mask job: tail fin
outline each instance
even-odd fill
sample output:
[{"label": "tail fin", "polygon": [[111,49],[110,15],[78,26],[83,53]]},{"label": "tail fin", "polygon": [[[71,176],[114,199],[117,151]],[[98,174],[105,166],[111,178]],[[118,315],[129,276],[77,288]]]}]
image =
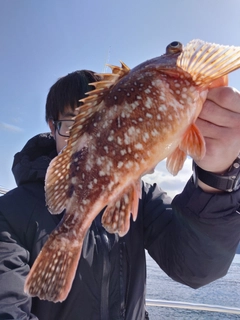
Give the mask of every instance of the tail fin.
[{"label": "tail fin", "polygon": [[35,261],[25,282],[24,291],[31,296],[37,296],[41,299],[56,302],[61,302],[65,300],[71,288],[78,264],[82,247],[82,242],[70,240],[59,236],[58,228],[49,236],[49,238]]}]

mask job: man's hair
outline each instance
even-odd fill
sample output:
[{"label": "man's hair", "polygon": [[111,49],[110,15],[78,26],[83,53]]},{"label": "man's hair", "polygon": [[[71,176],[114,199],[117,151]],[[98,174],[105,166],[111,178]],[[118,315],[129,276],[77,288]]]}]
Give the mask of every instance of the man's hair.
[{"label": "man's hair", "polygon": [[89,85],[89,84],[100,80],[100,77],[94,74],[94,72],[89,70],[78,70],[58,79],[56,83],[51,87],[47,96],[46,103],[45,118],[47,122],[51,119],[58,121],[59,113],[63,113],[65,108],[69,106],[74,110],[75,108],[79,106],[79,100],[87,96],[84,94],[94,89],[94,86]]}]

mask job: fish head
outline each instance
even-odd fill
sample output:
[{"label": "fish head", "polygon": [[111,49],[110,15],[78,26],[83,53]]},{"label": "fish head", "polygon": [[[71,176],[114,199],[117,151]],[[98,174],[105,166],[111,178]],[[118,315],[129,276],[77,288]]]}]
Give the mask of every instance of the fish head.
[{"label": "fish head", "polygon": [[[145,73],[147,69],[148,71],[152,70],[162,72],[160,73],[168,75],[170,76],[179,77],[181,73],[185,73],[184,72],[181,68],[178,68],[177,63],[179,56],[182,54],[183,50],[183,46],[181,42],[177,41],[174,41],[167,45],[165,53],[160,56],[157,57],[146,61],[131,70],[134,72],[138,71]],[[191,77],[189,76],[186,73],[186,77]]]}]

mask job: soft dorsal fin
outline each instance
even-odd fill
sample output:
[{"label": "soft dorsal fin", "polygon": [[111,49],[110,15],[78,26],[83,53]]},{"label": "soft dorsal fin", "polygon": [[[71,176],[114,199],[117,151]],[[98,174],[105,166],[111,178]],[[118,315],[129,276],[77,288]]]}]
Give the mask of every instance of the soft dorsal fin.
[{"label": "soft dorsal fin", "polygon": [[70,163],[69,155],[70,155],[68,150],[64,149],[63,152],[53,159],[50,164],[47,170],[45,181],[45,191],[46,203],[50,212],[53,214],[58,214],[62,212],[66,207],[67,195],[67,191],[69,184],[69,161]]},{"label": "soft dorsal fin", "polygon": [[208,43],[201,40],[191,40],[186,46],[182,52],[179,56],[177,60],[177,66],[183,70],[187,72],[192,76],[192,80],[198,85],[204,86],[209,84],[215,80],[235,70],[240,67],[240,47],[228,46],[220,45],[212,43]]}]

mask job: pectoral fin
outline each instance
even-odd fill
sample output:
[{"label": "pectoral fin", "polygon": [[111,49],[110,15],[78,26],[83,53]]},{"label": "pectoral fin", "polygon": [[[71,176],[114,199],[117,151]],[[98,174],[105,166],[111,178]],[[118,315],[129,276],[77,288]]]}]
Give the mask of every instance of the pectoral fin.
[{"label": "pectoral fin", "polygon": [[201,160],[204,156],[206,151],[205,142],[203,137],[201,133],[195,124],[192,124],[186,132],[180,144],[179,148],[185,152],[189,155],[194,159],[197,160]]},{"label": "pectoral fin", "polygon": [[187,154],[178,147],[174,150],[174,152],[169,156],[168,157],[166,163],[167,170],[174,176],[178,174],[178,173],[182,168],[186,158]]},{"label": "pectoral fin", "polygon": [[166,163],[168,171],[174,175],[175,176],[182,168],[185,161],[187,155],[190,155],[193,159],[198,160],[202,159],[204,156],[206,151],[205,142],[203,137],[201,133],[195,124],[192,124],[186,132],[179,146],[174,151],[167,159],[167,163]]}]

